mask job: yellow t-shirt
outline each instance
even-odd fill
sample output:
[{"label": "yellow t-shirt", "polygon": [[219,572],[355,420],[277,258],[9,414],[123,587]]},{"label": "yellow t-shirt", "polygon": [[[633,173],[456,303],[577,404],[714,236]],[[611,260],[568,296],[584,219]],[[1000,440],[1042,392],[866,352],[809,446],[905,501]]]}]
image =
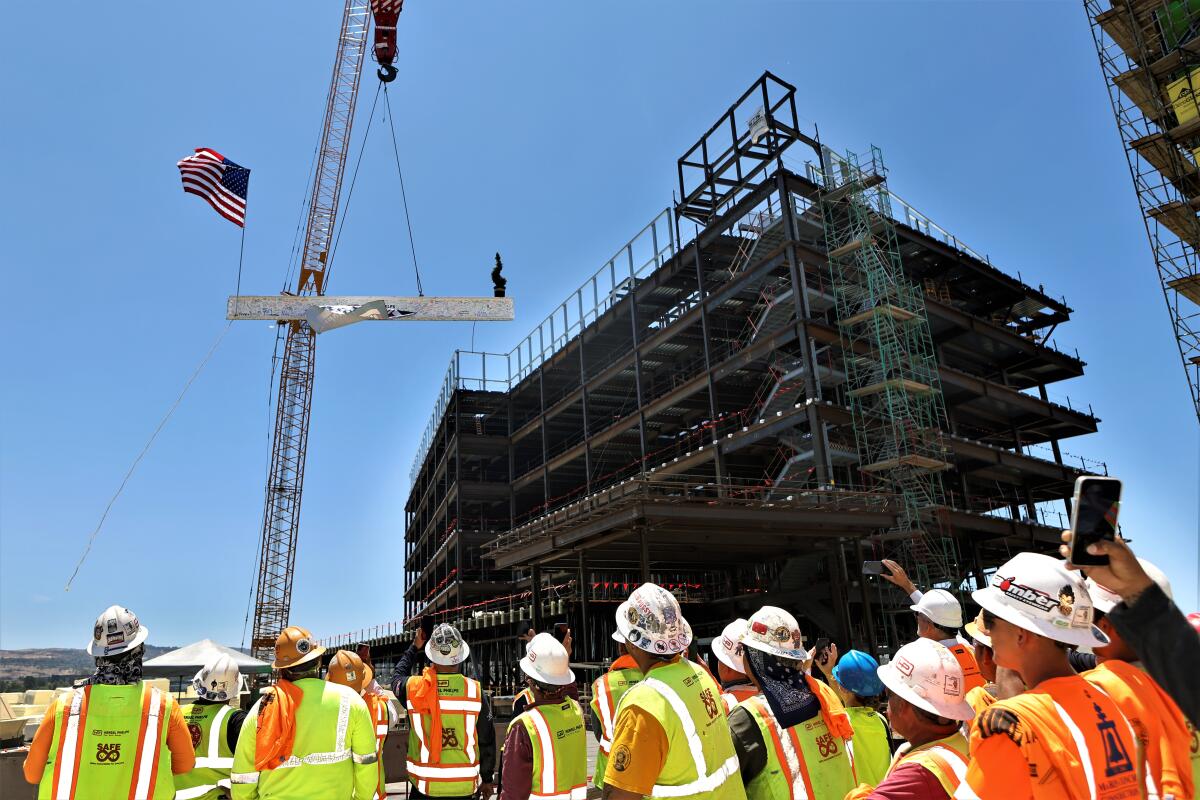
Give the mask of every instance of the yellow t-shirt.
[{"label": "yellow t-shirt", "polygon": [[[669,751],[669,740],[665,731],[658,719],[640,707],[630,706],[621,710],[615,721],[610,754],[603,780],[605,786],[611,786],[640,795],[649,796],[661,772]],[[649,671],[672,662],[655,663]]]}]

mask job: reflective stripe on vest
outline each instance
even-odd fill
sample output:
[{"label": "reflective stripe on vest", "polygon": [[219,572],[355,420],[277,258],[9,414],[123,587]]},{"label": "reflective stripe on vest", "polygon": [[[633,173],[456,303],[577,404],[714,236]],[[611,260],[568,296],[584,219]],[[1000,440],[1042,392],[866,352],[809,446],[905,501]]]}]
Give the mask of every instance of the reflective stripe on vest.
[{"label": "reflective stripe on vest", "polygon": [[480,774],[476,736],[477,719],[482,710],[479,681],[462,676],[466,698],[438,698],[437,702],[442,715],[454,714],[463,716],[466,744],[464,749],[467,763],[447,765],[439,763],[430,763],[431,754],[424,727],[425,714],[419,712],[406,700],[412,734],[416,736],[419,746],[420,762],[414,762],[410,756],[406,760],[407,772],[414,780],[417,790],[428,795],[428,782],[470,781],[477,782]]},{"label": "reflective stripe on vest", "polygon": [[596,681],[599,687],[597,694],[597,703],[600,713],[601,736],[599,742],[599,749],[605,756],[609,755],[611,750],[614,720],[614,713],[612,693],[607,674]]},{"label": "reflective stripe on vest", "polygon": [[[140,721],[131,783],[128,797],[132,800],[148,800],[154,794],[158,763],[162,742],[164,697],[159,689],[143,687]],[[76,796],[84,739],[86,712],[92,689],[91,685],[73,690],[70,706],[64,705],[64,717],[63,734],[60,740],[51,794],[57,800],[68,800]]]},{"label": "reflective stripe on vest", "polygon": [[338,719],[335,738],[335,747],[334,751],[312,753],[299,758],[294,754],[273,769],[293,768],[304,765],[335,764],[352,758],[357,763],[374,763],[374,754],[367,756],[360,756],[351,753],[350,749],[346,746],[346,740],[351,703],[351,696],[343,692],[339,699]]},{"label": "reflective stripe on vest", "polygon": [[220,774],[232,770],[234,759],[232,755],[221,757],[222,744],[228,749],[227,736],[228,731],[224,729],[225,720],[234,710],[228,705],[217,706],[213,716],[202,723],[194,722],[198,707],[201,714],[207,713],[204,707],[192,705],[184,714],[185,723],[199,725],[208,740],[202,756],[198,749],[193,770],[175,777],[176,791],[174,800],[193,800],[230,785],[230,780]]},{"label": "reflective stripe on vest", "polygon": [[52,796],[57,800],[68,800],[74,795],[75,785],[78,779],[78,768],[82,750],[81,743],[80,729],[86,716],[87,701],[90,697],[91,685],[73,691],[70,705],[63,704],[63,723],[61,727],[64,733],[60,739],[52,788]]},{"label": "reflective stripe on vest", "polygon": [[[199,769],[207,768],[214,769],[232,769],[234,760],[232,756],[225,758],[220,757],[220,737],[225,734],[222,730],[223,719],[234,710],[229,705],[223,705],[217,712],[211,724],[207,752],[204,757],[197,756],[194,768]],[[177,800],[179,796],[177,792]]]},{"label": "reflective stripe on vest", "polygon": [[677,717],[684,733],[698,778],[686,784],[678,785],[654,785],[650,796],[657,797],[681,797],[714,791],[739,770],[739,763],[736,754],[731,756],[711,773],[708,773],[701,742],[694,722],[682,698],[669,686],[657,678],[647,676],[641,683],[651,688],[665,699]]},{"label": "reflective stripe on vest", "polygon": [[799,744],[794,729],[782,730],[762,697],[755,697],[750,700],[758,714],[767,724],[779,761],[788,771],[788,781],[790,797],[794,800],[809,800],[809,794],[803,762],[798,751]]},{"label": "reflective stripe on vest", "polygon": [[927,761],[923,760],[922,766],[928,769],[932,766],[936,765],[935,777],[950,796],[954,796],[959,787],[965,784],[968,762],[965,756],[951,748],[944,745],[936,745],[917,752],[925,755]]},{"label": "reflective stripe on vest", "polygon": [[1060,719],[1068,730],[1076,746],[1089,790],[1092,796],[1096,795],[1096,784],[1089,749],[1082,733],[1074,721],[1061,705],[1055,701],[1053,706]]},{"label": "reflective stripe on vest", "polygon": [[[535,707],[525,712],[535,731],[535,737],[541,760],[541,771],[540,780],[536,782],[541,791],[537,792],[531,791],[530,797],[545,800],[585,800],[587,795],[586,782],[570,787],[565,790],[557,785],[557,764],[554,746],[555,738],[551,733],[549,725],[541,708]],[[584,773],[586,781],[586,769]]]}]

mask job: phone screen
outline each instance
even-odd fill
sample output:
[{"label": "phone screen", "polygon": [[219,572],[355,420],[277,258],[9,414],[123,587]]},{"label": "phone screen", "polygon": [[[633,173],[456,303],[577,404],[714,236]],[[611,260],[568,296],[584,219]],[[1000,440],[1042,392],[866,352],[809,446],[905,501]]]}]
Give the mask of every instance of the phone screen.
[{"label": "phone screen", "polygon": [[420,621],[420,627],[427,639],[431,636],[434,628],[434,620],[432,615],[424,615]]},{"label": "phone screen", "polygon": [[1121,481],[1109,478],[1080,478],[1077,490],[1073,519],[1071,549],[1071,562],[1082,566],[1108,564],[1108,556],[1094,556],[1087,553],[1086,548],[1090,545],[1103,540],[1115,540],[1121,493]]},{"label": "phone screen", "polygon": [[567,623],[560,622],[555,624],[553,628],[553,636],[560,642],[564,642],[569,630]]},{"label": "phone screen", "polygon": [[862,572],[863,575],[882,575],[884,571],[884,566],[882,561],[863,561]]}]

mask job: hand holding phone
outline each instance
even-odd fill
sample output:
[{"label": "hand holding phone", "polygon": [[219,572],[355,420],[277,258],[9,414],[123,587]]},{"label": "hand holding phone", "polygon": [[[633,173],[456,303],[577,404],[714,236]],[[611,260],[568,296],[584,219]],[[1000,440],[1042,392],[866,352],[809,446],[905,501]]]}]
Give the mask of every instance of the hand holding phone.
[{"label": "hand holding phone", "polygon": [[864,561],[862,567],[862,575],[883,575],[885,567],[882,561]]},{"label": "hand holding phone", "polygon": [[1070,563],[1080,566],[1107,566],[1110,558],[1106,555],[1093,555],[1088,552],[1088,546],[1103,541],[1115,541],[1122,485],[1119,479],[1096,476],[1082,476],[1076,480],[1069,543]]}]

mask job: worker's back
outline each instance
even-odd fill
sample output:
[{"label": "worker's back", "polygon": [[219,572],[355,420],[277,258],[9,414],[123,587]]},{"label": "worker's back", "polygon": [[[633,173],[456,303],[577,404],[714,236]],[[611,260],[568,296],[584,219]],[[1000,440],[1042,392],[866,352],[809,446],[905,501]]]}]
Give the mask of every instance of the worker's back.
[{"label": "worker's back", "polygon": [[630,656],[624,655],[608,671],[593,682],[590,706],[599,726],[599,738],[593,782],[597,788],[603,788],[603,778],[611,748],[614,722],[616,710],[627,691],[643,677]]},{"label": "worker's back", "polygon": [[314,678],[302,678],[292,684],[301,691],[301,700],[295,708],[295,736],[291,756],[273,768],[257,771],[255,767],[259,718],[265,699],[256,704],[242,728],[235,757],[232,779],[234,797],[240,800],[259,798],[277,800],[324,797],[367,799],[374,794],[379,779],[376,764],[374,728],[365,702],[349,688]]},{"label": "worker's back", "polygon": [[1177,705],[1168,697],[1150,676],[1133,665],[1122,661],[1108,660],[1081,676],[1103,690],[1121,708],[1145,747],[1146,760],[1154,785],[1161,796],[1192,797],[1195,791],[1196,770],[1200,770],[1200,753],[1192,750],[1193,734]]},{"label": "worker's back", "polygon": [[175,793],[169,749],[166,745],[167,727],[175,702],[168,694],[145,683],[122,685],[88,685],[61,696],[51,708],[55,715],[53,738],[38,794],[39,800],[63,797],[87,798],[132,797],[159,800],[173,798]]},{"label": "worker's back", "polygon": [[228,786],[233,764],[233,753],[228,744],[228,726],[235,710],[227,704],[209,703],[193,703],[183,708],[184,719],[191,734],[191,740],[196,753],[196,765],[191,771],[175,777],[174,783],[177,790],[176,800],[212,800],[228,796],[223,786]]},{"label": "worker's back", "polygon": [[891,754],[888,728],[882,717],[872,706],[849,706],[845,708],[853,730],[853,737],[847,744],[851,752],[854,770],[859,781],[875,786],[881,783],[887,772],[891,759]]},{"label": "worker's back", "polygon": [[738,760],[734,751],[727,718],[720,700],[720,687],[707,671],[683,657],[674,662],[653,667],[640,682],[629,689],[621,703],[618,715],[627,707],[639,707],[660,721],[668,742],[668,752],[655,785],[655,795],[659,794],[658,787],[672,787],[665,792],[675,797],[711,798],[715,800],[740,800],[745,797],[744,786],[737,778]]}]

